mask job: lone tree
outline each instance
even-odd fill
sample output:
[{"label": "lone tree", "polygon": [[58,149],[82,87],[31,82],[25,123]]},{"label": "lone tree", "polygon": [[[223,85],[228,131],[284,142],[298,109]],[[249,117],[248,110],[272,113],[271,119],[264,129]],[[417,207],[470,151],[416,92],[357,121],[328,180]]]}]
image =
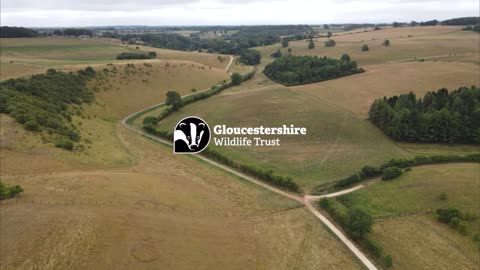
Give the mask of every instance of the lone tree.
[{"label": "lone tree", "polygon": [[369,51],[369,48],[367,44],[364,44],[361,49],[363,51]]},{"label": "lone tree", "polygon": [[390,46],[390,42],[388,39],[384,41],[383,44],[385,46]]},{"label": "lone tree", "polygon": [[336,43],[333,39],[329,39],[329,40],[325,42],[325,46],[328,47],[332,47],[336,45]]},{"label": "lone tree", "polygon": [[332,33],[332,32],[329,31],[327,34],[327,38],[330,39],[330,36],[331,38],[333,34]]},{"label": "lone tree", "polygon": [[280,58],[282,55],[282,51],[281,53],[280,49],[275,52],[276,53],[271,54],[271,57],[276,58]]},{"label": "lone tree", "polygon": [[240,85],[242,81],[242,76],[238,73],[236,72],[231,75],[231,81],[233,85]]},{"label": "lone tree", "polygon": [[311,39],[309,40],[308,49],[312,49],[315,48],[315,43],[314,45],[313,39]]},{"label": "lone tree", "polygon": [[351,60],[350,56],[347,54],[343,54],[341,57],[341,61],[343,61],[347,62]]},{"label": "lone tree", "polygon": [[168,91],[166,94],[167,100],[166,98],[165,104],[171,106],[173,110],[177,110],[181,107],[183,106],[183,102],[178,92],[174,91]]},{"label": "lone tree", "polygon": [[287,38],[283,38],[282,41],[282,47],[284,48],[288,47],[289,43],[288,39]]},{"label": "lone tree", "polygon": [[364,235],[370,231],[373,221],[372,217],[367,213],[364,211],[360,209],[355,208],[350,210],[348,215],[347,222],[347,228],[351,235],[355,238],[361,239]]}]

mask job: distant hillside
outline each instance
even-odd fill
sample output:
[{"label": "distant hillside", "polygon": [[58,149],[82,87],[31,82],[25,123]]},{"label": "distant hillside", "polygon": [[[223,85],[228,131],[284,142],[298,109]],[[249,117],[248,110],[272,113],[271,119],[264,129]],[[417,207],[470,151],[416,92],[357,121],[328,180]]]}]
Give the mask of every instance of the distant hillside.
[{"label": "distant hillside", "polygon": [[17,27],[1,26],[0,29],[0,38],[8,38],[29,37],[35,37],[40,36],[40,33],[31,29],[22,27]]},{"label": "distant hillside", "polygon": [[462,17],[460,18],[454,18],[447,20],[441,22],[441,24],[446,25],[471,25],[480,24],[480,17]]}]

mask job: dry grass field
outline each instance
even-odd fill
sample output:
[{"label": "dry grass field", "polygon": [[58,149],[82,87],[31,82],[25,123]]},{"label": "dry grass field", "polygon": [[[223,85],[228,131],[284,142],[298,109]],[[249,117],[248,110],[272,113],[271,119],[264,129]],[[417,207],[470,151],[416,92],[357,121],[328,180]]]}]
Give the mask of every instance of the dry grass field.
[{"label": "dry grass field", "polygon": [[[480,261],[478,250],[478,244],[473,241],[474,235],[480,233],[480,173],[480,164],[465,163],[459,164],[435,165],[416,167],[402,176],[391,181],[380,182],[346,196],[349,205],[361,208],[372,214],[375,220],[373,228],[372,236],[382,244],[387,253],[392,255],[394,261],[395,269],[449,269],[453,268],[470,269],[476,269]],[[434,211],[439,208],[455,207],[464,212],[475,214],[476,219],[466,222],[467,228],[467,235],[463,235],[446,225],[435,220]],[[447,193],[448,200],[441,200],[439,196],[443,192]]]},{"label": "dry grass field", "polygon": [[107,72],[102,71],[90,84],[96,91],[96,98],[117,116],[122,117],[164,101],[166,92],[172,90],[176,91],[183,95],[189,94],[193,93],[192,89],[199,91],[218,84],[225,80],[229,80],[230,76],[224,69],[210,67],[190,61],[178,60],[151,61],[147,65],[140,63],[135,63],[132,67],[125,64],[109,66]]},{"label": "dry grass field", "polygon": [[[2,181],[21,185],[26,190],[20,197],[0,203],[1,269],[86,269],[222,269],[227,265],[232,269],[355,269],[360,268],[349,252],[309,213],[295,203],[185,156],[172,155],[171,149],[156,144],[122,128],[119,132],[120,138],[135,158],[135,165],[129,167],[109,168],[85,165],[55,157],[43,152],[25,153],[1,149]],[[39,158],[42,162],[33,164],[33,168],[24,169],[19,163],[32,162]]]},{"label": "dry grass field", "polygon": [[364,118],[368,117],[368,110],[375,99],[379,98],[402,94],[412,91],[420,98],[428,91],[435,91],[441,88],[446,88],[450,90],[454,90],[461,86],[480,85],[480,65],[465,63],[425,62],[403,62],[401,63],[390,63],[370,65],[363,66],[367,72],[338,79],[323,82],[297,86],[291,88],[291,89],[317,97],[335,106],[338,106],[359,116]]},{"label": "dry grass field", "polygon": [[155,51],[157,54],[157,59],[170,60],[183,60],[190,61],[217,68],[224,68],[228,65],[229,59],[228,57],[205,53],[176,51],[163,49],[158,49],[140,45],[138,50],[135,45],[124,45],[118,40],[99,38],[84,39],[76,38],[4,38],[0,39],[1,55],[0,67],[2,70],[0,80],[45,72],[47,68],[56,68],[62,70],[77,70],[85,67],[89,65],[101,68],[110,63],[122,63],[133,62],[142,63],[146,60],[116,60],[116,56],[121,52],[136,51]]},{"label": "dry grass field", "polygon": [[[0,114],[0,177],[6,184],[19,184],[26,190],[19,197],[0,202],[0,269],[224,269],[226,264],[231,269],[361,269],[352,254],[305,209],[296,203],[186,156],[173,155],[171,149],[155,143],[121,127],[117,122],[121,117],[164,100],[166,90],[176,90],[183,94],[190,93],[192,88],[202,90],[230,77],[224,68],[228,63],[224,58],[222,64],[215,67],[216,56],[205,57],[198,53],[201,57],[188,60],[165,60],[133,61],[134,67],[121,63],[110,65],[93,61],[89,63],[99,72],[95,79],[89,82],[89,87],[95,91],[96,101],[90,105],[82,105],[82,111],[71,120],[80,128],[83,148],[70,152],[54,148],[47,133],[29,133],[9,116]],[[63,70],[75,70],[81,65],[71,64],[59,66]],[[237,65],[236,71],[248,71],[248,67]]]},{"label": "dry grass field", "polygon": [[[361,65],[385,63],[391,61],[411,61],[424,59],[432,61],[437,60],[444,60],[450,57],[452,61],[460,61],[471,62],[479,64],[479,50],[480,38],[478,34],[472,31],[461,31],[459,27],[453,27],[440,26],[436,27],[414,27],[388,28],[377,31],[362,32],[349,35],[333,36],[337,46],[331,47],[325,47],[324,43],[328,38],[320,38],[316,39],[315,49],[308,49],[308,40],[294,41],[289,43],[293,55],[314,55],[340,58],[342,54],[347,53],[350,57]],[[257,48],[264,58],[268,58],[272,52],[280,48],[279,44]],[[390,39],[391,46],[382,46],[384,39]],[[370,50],[362,53],[361,48],[364,44],[368,45]],[[288,49],[284,48],[281,53],[286,54]]]}]

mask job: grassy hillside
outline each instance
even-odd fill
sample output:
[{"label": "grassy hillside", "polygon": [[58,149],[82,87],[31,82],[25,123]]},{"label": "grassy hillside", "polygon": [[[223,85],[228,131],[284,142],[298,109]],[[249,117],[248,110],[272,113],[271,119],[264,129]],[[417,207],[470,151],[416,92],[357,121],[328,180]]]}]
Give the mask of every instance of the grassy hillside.
[{"label": "grassy hillside", "polygon": [[422,96],[429,91],[435,91],[444,87],[452,91],[462,86],[480,85],[480,79],[478,75],[480,72],[480,65],[468,63],[424,62],[404,62],[402,63],[391,63],[361,66],[365,69],[364,73],[358,74],[335,80],[311,84],[292,87],[292,89],[320,98],[325,101],[340,107],[361,117],[365,118],[371,105],[375,99],[387,96],[397,95],[402,93],[415,92],[418,96]]},{"label": "grassy hillside", "polygon": [[[336,42],[336,46],[332,47],[325,47],[324,43],[328,38],[320,38],[314,39],[315,43],[315,49],[308,49],[308,40],[295,41],[291,42],[289,46],[292,50],[292,55],[317,55],[328,56],[338,58],[344,53],[349,54],[352,59],[358,62],[360,66],[368,64],[377,64],[392,61],[411,61],[423,59],[432,61],[437,60],[457,61],[468,62],[479,64],[478,59],[479,54],[478,47],[479,42],[478,33],[470,31],[461,31],[461,27],[439,26],[434,27],[414,27],[388,28],[376,31],[362,32],[349,35],[344,34],[331,37]],[[265,47],[259,47],[263,57],[267,57],[273,52],[281,47],[279,44]],[[361,48],[366,43],[369,47],[369,52],[362,52]],[[390,39],[390,46],[382,46],[385,39]],[[281,53],[287,53],[287,48],[283,48]]]},{"label": "grassy hillside", "polygon": [[[473,239],[475,235],[480,233],[480,199],[478,195],[480,191],[480,164],[454,164],[423,166],[414,168],[397,179],[377,183],[357,192],[336,199],[348,207],[358,207],[371,214],[374,218],[372,237],[380,242],[386,252],[392,255],[394,262],[395,269],[449,268],[461,266],[462,269],[474,269],[479,262],[478,251],[478,244]],[[434,211],[439,208],[448,208],[451,207],[458,208],[464,213],[471,213],[477,218],[466,222],[467,230],[466,236],[435,219]],[[439,198],[442,193],[448,194],[446,201]]]},{"label": "grassy hillside", "polygon": [[173,89],[183,95],[193,93],[192,88],[197,92],[218,84],[224,80],[229,80],[229,75],[224,69],[214,68],[189,61],[170,60],[163,61],[148,62],[147,64],[137,63],[128,65],[124,64],[108,66],[108,71],[103,71],[98,74],[94,80],[90,83],[90,87],[96,92],[97,99],[102,103],[118,117],[126,116],[132,113],[164,101],[166,92]]},{"label": "grassy hillside", "polygon": [[[125,269],[139,268],[152,269],[164,268],[175,269],[207,268],[212,270],[226,266],[238,269],[260,268],[265,269],[330,269],[336,267],[347,269],[361,268],[342,244],[327,232],[313,216],[295,203],[185,156],[172,155],[171,149],[154,143],[127,130],[119,129],[120,137],[136,160],[136,166],[112,169],[95,166],[81,166],[76,163],[67,163],[41,152],[26,155],[2,151],[2,181],[20,184],[25,190],[23,195],[13,200],[0,203],[2,266],[6,268],[28,269],[34,266],[49,269],[65,268],[74,269],[104,269],[108,268]],[[28,178],[18,162],[33,161],[39,154],[43,156],[41,165],[34,164],[35,170],[28,169]],[[56,170],[59,163],[64,165]]]},{"label": "grassy hillside", "polygon": [[53,67],[62,70],[77,70],[88,65],[93,66],[98,66],[102,68],[109,63],[144,62],[146,61],[119,61],[115,60],[117,55],[122,52],[147,51],[155,51],[157,54],[157,59],[174,60],[187,60],[218,68],[225,68],[229,62],[229,58],[225,56],[221,56],[214,54],[191,52],[182,52],[170,50],[157,49],[149,47],[141,46],[136,50],[137,46],[121,44],[118,40],[94,38],[89,39],[71,38],[58,38],[50,37],[48,38],[6,38],[0,39],[1,55],[0,67],[2,68],[1,80],[11,78],[45,72],[46,68]]},{"label": "grassy hillside", "polygon": [[[281,147],[217,147],[224,153],[232,159],[273,169],[279,173],[290,175],[307,190],[317,184],[333,181],[350,174],[367,164],[379,164],[391,157],[403,157],[405,153],[373,126],[348,112],[327,103],[320,99],[291,90],[286,87],[276,84],[272,84],[261,74],[257,74],[254,79],[221,94],[188,106],[159,123],[159,128],[171,132],[178,121],[186,116],[195,115],[205,119],[211,127],[217,124],[224,124],[230,126],[276,126],[285,124],[308,128],[306,136],[281,136]],[[209,147],[215,147],[212,142]]]}]

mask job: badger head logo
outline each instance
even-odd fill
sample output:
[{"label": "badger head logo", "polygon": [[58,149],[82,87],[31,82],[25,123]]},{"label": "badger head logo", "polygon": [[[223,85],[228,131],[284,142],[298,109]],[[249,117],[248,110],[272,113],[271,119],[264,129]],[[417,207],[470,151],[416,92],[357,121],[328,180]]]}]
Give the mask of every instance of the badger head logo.
[{"label": "badger head logo", "polygon": [[174,133],[174,153],[196,153],[200,152],[206,148],[210,140],[210,130],[206,122],[202,119],[197,117],[191,116],[192,117],[187,117],[178,122],[175,128]]}]

